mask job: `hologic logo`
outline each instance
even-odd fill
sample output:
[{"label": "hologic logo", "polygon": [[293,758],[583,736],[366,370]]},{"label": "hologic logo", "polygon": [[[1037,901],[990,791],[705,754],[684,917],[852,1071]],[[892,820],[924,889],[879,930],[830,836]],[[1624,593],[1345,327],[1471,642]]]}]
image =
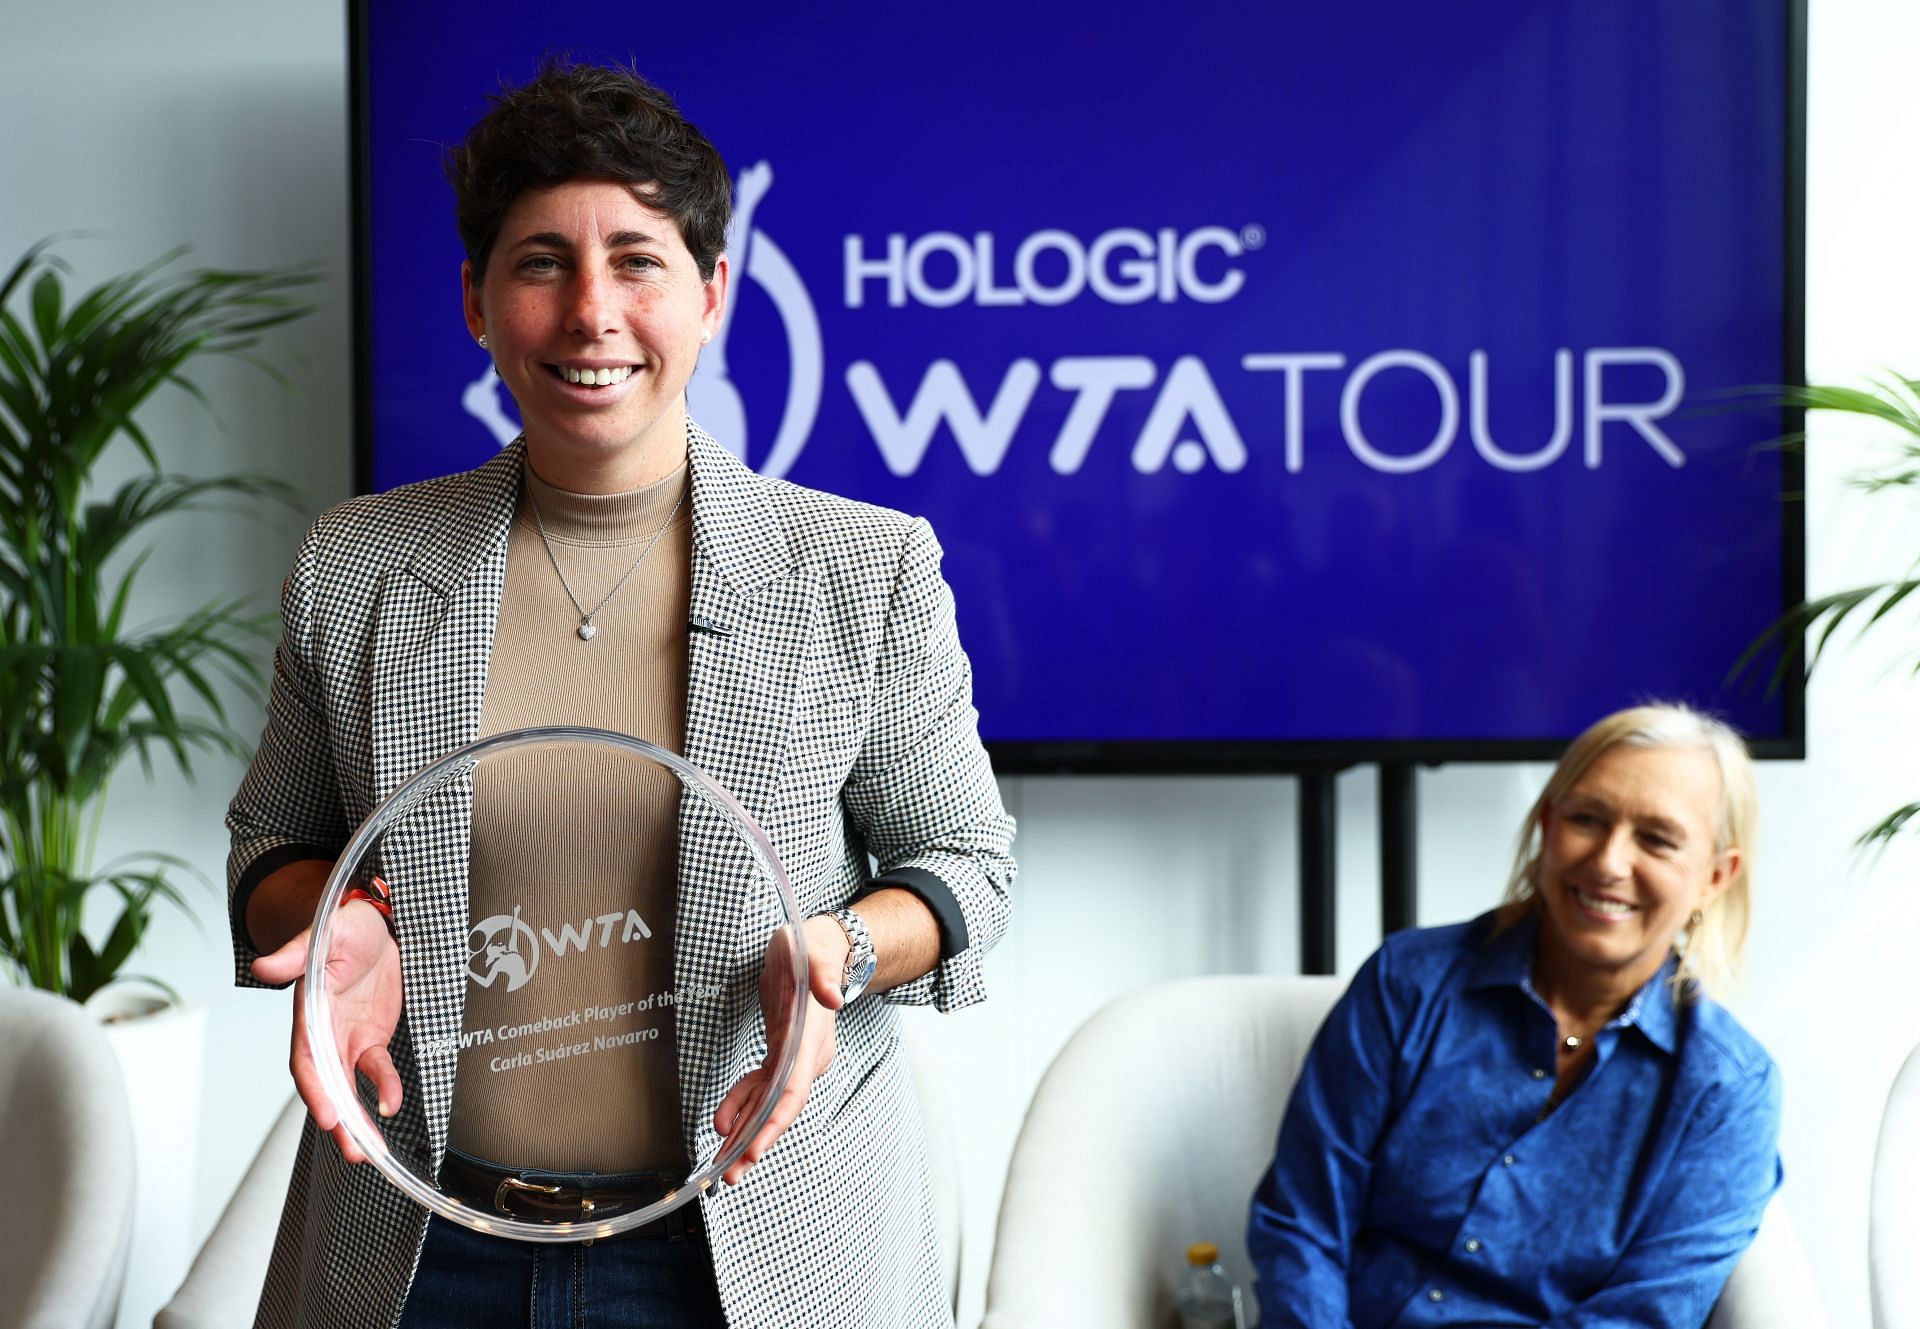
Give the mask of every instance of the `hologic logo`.
[{"label": "hologic logo", "polygon": [[[753,225],[754,214],[774,180],[770,164],[763,160],[742,171],[735,188],[735,210],[729,227],[727,248],[736,282],[743,276],[753,281],[769,298],[780,317],[788,347],[788,381],[783,410],[771,445],[756,469],[766,475],[784,478],[804,448],[818,412],[824,379],[824,353],[817,313],[797,270],[772,238]],[[731,379],[726,350],[727,338],[740,301],[729,299],[720,328],[703,352],[686,392],[690,416],[745,462],[752,433],[741,396]]]},{"label": "hologic logo", "polygon": [[1035,231],[1013,247],[1009,270],[1002,271],[996,262],[997,237],[980,231],[969,239],[950,232],[932,232],[910,240],[904,233],[888,234],[882,251],[870,256],[861,235],[845,236],[844,298],[847,308],[863,307],[869,282],[883,282],[888,306],[904,307],[909,301],[938,309],[970,301],[981,306],[1064,305],[1087,293],[1115,305],[1186,300],[1217,304],[1234,298],[1245,285],[1246,272],[1228,262],[1211,275],[1202,275],[1202,256],[1213,250],[1231,261],[1264,244],[1265,229],[1251,225],[1238,230],[1208,225],[1183,234],[1170,227],[1153,232],[1127,227],[1106,230],[1087,243],[1059,228]]},{"label": "hologic logo", "polygon": [[[1263,460],[1296,475],[1308,469],[1306,398],[1338,392],[1338,429],[1333,441],[1369,471],[1410,475],[1437,465],[1465,440],[1480,463],[1520,474],[1553,466],[1572,452],[1589,471],[1603,466],[1608,444],[1634,436],[1670,468],[1684,467],[1687,455],[1660,424],[1684,402],[1685,371],[1677,355],[1656,345],[1552,349],[1551,425],[1518,444],[1491,431],[1491,356],[1482,348],[1469,351],[1465,374],[1425,351],[1400,346],[1352,359],[1344,350],[1248,348],[1224,362],[1187,353],[1167,363],[1141,354],[1060,354],[1048,363],[1022,356],[970,383],[954,359],[937,355],[913,377],[887,379],[873,359],[854,357],[838,372],[874,446],[892,476],[914,476],[942,436],[950,437],[974,476],[994,476],[1019,442],[1044,450],[1049,470],[1066,477],[1102,460],[1094,451],[1117,407],[1149,395],[1138,433],[1106,442],[1136,474],[1240,472]],[[872,312],[882,307],[1058,306],[1089,295],[1112,305],[1225,303],[1244,290],[1248,272],[1234,261],[1267,244],[1264,228],[1108,229],[1087,241],[1059,228],[1036,230],[1008,248],[989,232],[845,237],[842,294],[846,308]],[[781,417],[757,469],[773,477],[787,476],[806,444],[821,403],[826,368],[820,324],[805,283],[783,251],[753,220],[774,178],[764,160],[740,173],[728,246],[733,272],[765,291],[780,319],[788,350],[788,379]],[[690,414],[744,461],[756,432],[731,373],[726,344],[740,301],[731,298],[721,328],[703,354],[687,390]],[[1366,404],[1382,379],[1400,379],[1400,395],[1422,378],[1433,399],[1433,420],[1395,438],[1368,421]],[[505,445],[519,434],[490,367],[464,390],[463,407]],[[1056,415],[1065,412],[1051,438],[1031,438],[1025,425],[1037,402]],[[1613,374],[1633,379],[1623,394]]]},{"label": "hologic logo", "polygon": [[[777,244],[752,221],[774,178],[770,164],[763,160],[743,170],[735,187],[735,208],[727,235],[727,251],[736,292],[740,281],[751,280],[767,295],[781,321],[788,349],[788,382],[781,414],[758,470],[767,476],[785,477],[805,446],[818,413],[824,380],[824,351],[817,313],[798,271]],[[729,299],[720,328],[704,350],[686,391],[690,416],[744,462],[748,459],[750,439],[755,438],[742,397],[732,377],[727,354],[728,336],[740,301]],[[502,448],[519,436],[520,426],[506,408],[498,378],[489,360],[488,367],[463,390],[462,410],[485,426]]]},{"label": "hologic logo", "polygon": [[540,966],[543,941],[548,954],[558,958],[587,951],[591,945],[602,949],[615,945],[616,927],[620,945],[651,938],[652,932],[636,910],[616,911],[585,919],[577,926],[563,923],[558,934],[547,928],[536,929],[522,918],[519,906],[510,914],[490,916],[473,925],[468,934],[466,975],[480,987],[489,988],[504,977],[507,992],[517,991],[528,983]]}]

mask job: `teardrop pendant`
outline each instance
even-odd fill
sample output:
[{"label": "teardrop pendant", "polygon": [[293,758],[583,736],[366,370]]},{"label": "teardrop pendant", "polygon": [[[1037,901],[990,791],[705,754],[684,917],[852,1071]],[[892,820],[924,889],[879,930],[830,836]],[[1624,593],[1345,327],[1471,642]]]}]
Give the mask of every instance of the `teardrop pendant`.
[{"label": "teardrop pendant", "polygon": [[578,637],[584,641],[591,641],[597,633],[597,627],[589,620],[583,620],[576,630]]}]

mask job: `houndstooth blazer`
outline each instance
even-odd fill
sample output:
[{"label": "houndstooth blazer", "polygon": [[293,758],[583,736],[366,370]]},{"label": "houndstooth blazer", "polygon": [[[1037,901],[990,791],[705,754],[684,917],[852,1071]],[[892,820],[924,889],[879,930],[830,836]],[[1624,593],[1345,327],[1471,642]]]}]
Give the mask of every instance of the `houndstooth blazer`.
[{"label": "houndstooth blazer", "polygon": [[[771,837],[807,914],[841,906],[881,882],[908,885],[931,904],[942,928],[942,963],[925,978],[840,1012],[837,1053],[797,1121],[739,1185],[701,1200],[729,1325],[817,1329],[949,1325],[923,1140],[896,1026],[896,1002],[954,1009],[982,999],[981,958],[1008,923],[1012,832],[978,736],[969,671],[928,523],[756,475],[690,424],[693,548],[685,756],[729,789]],[[414,770],[476,737],[525,448],[517,443],[477,470],[353,500],[323,515],[306,536],[282,594],[283,631],[260,749],[230,808],[229,884],[237,983],[254,986],[244,904],[253,884],[288,861],[336,857],[353,827]],[[307,1122],[256,1323],[268,1329],[395,1324],[424,1242],[426,1215],[367,1166],[350,1167]],[[678,1032],[685,1140],[696,1158],[716,1151],[712,1117],[722,1094],[767,1051],[755,985],[772,912],[741,907],[744,851],[712,812],[690,796],[682,802],[676,986],[722,981],[723,999],[683,1009]],[[438,1163],[446,1143],[455,1059],[413,1053],[459,1032],[463,1009],[471,782],[438,794],[422,831],[386,850],[390,879],[411,884],[393,898],[408,1003],[392,1048],[407,1091],[390,1137]]]}]

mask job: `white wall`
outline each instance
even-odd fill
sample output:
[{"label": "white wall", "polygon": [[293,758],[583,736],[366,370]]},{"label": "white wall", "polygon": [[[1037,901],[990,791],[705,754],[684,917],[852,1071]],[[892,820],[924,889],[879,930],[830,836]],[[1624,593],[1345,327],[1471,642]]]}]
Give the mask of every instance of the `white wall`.
[{"label": "white wall", "polygon": [[[0,99],[12,131],[0,143],[0,258],[49,231],[102,231],[62,249],[84,275],[104,275],[186,240],[206,262],[260,265],[315,258],[328,268],[323,312],[276,343],[277,360],[295,370],[294,398],[239,369],[206,376],[227,423],[222,431],[180,401],[156,405],[151,422],[191,470],[257,467],[293,481],[317,508],[348,493],[349,451],[344,25],[338,0],[201,0],[184,19],[180,7],[78,0],[55,9],[11,1],[0,27]],[[1001,1177],[1028,1093],[1073,1026],[1113,995],[1158,979],[1209,972],[1290,969],[1296,954],[1291,785],[1270,779],[1015,779],[1003,785],[1023,830],[1016,930],[990,963],[995,999],[983,1008],[921,1025],[943,1052],[966,1149],[968,1321],[977,1319]],[[1920,845],[1903,843],[1876,860],[1851,853],[1851,837],[1892,806],[1920,795],[1920,694],[1887,640],[1834,656],[1811,691],[1810,760],[1763,770],[1764,828],[1750,979],[1737,1007],[1784,1067],[1789,1090],[1784,1148],[1794,1215],[1836,1325],[1866,1324],[1865,1229],[1869,1171],[1880,1106],[1898,1063],[1920,1035]],[[1814,378],[1849,379],[1887,366],[1920,374],[1920,274],[1910,256],[1920,181],[1906,168],[1915,121],[1908,52],[1920,47],[1920,9],[1903,0],[1823,0],[1812,7],[1807,365]],[[208,1226],[286,1091],[281,1069],[288,1014],[284,996],[231,990],[218,896],[206,897],[203,929],[164,919],[140,963],[210,1007],[213,1037],[197,1215]],[[1498,897],[1513,830],[1543,773],[1539,768],[1453,767],[1421,774],[1421,921],[1465,918]],[[1902,573],[1915,550],[1913,506],[1894,495],[1865,501],[1844,487],[1861,435],[1822,428],[1810,458],[1809,591]],[[155,615],[215,591],[271,596],[301,523],[271,510],[260,521],[206,520],[164,550],[147,575]],[[238,770],[209,759],[197,787],[125,776],[116,791],[107,852],[156,847],[193,858],[217,879],[225,849],[219,819]],[[1350,973],[1377,935],[1371,773],[1343,776],[1339,964]]]},{"label": "white wall", "polygon": [[[179,391],[157,396],[145,422],[170,468],[199,473],[259,470],[299,488],[310,510],[262,509],[255,518],[205,517],[178,524],[147,567],[134,617],[164,618],[212,597],[253,596],[269,610],[298,538],[314,511],[351,493],[345,6],[328,0],[265,4],[204,0],[194,5],[90,2],[57,6],[0,0],[0,102],[8,129],[0,138],[0,252],[7,267],[30,242],[53,233],[88,232],[59,244],[80,287],[189,243],[189,263],[238,268],[316,261],[327,275],[315,292],[319,312],[275,337],[270,356],[294,383],[291,394],[244,365],[215,364],[196,375],[221,413],[217,423]],[[201,1232],[209,1228],[289,1090],[283,1068],[291,1005],[285,994],[234,991],[224,917],[224,808],[242,768],[216,756],[201,760],[197,784],[184,783],[168,765],[151,785],[132,767],[116,780],[100,859],[145,849],[174,853],[199,865],[213,884],[183,883],[201,921],[163,912],[131,968],[156,974],[208,1009],[209,1069],[194,1212]],[[240,728],[257,729],[256,712]]]}]

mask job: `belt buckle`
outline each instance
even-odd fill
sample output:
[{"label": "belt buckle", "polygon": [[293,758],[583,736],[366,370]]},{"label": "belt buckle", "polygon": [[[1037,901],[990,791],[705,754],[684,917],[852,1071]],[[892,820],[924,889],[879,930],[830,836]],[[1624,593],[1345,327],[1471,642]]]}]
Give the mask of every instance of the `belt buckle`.
[{"label": "belt buckle", "polygon": [[529,1182],[517,1176],[506,1176],[498,1183],[494,1198],[495,1209],[501,1214],[510,1218],[517,1217],[507,1203],[510,1192],[528,1192],[555,1196],[562,1192],[562,1186]]}]

